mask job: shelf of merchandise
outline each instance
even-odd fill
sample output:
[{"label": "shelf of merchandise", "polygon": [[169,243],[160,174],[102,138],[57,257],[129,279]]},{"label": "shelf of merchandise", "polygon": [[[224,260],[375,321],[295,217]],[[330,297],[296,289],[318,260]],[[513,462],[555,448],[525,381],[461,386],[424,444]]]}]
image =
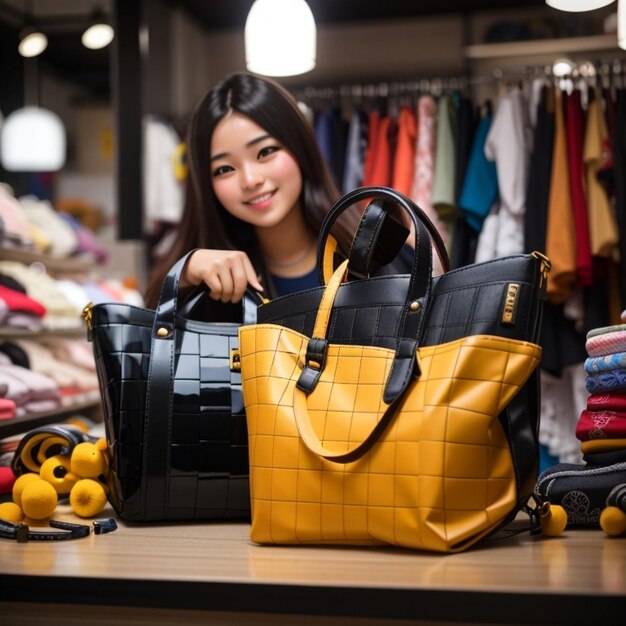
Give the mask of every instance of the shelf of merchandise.
[{"label": "shelf of merchandise", "polygon": [[[63,421],[73,415],[81,413],[97,421],[101,421],[101,402],[99,396],[95,396],[87,400],[78,401],[49,412],[37,413],[30,413],[23,416],[0,421],[0,439],[14,436],[40,426]],[[57,257],[19,248],[8,248],[0,246],[0,260],[13,261],[29,265],[36,263],[41,263],[49,273],[59,275],[77,274],[88,275],[101,269],[97,264],[90,260],[86,260],[74,257]],[[42,339],[48,337],[61,337],[82,339],[87,340],[86,328],[77,314],[76,326],[68,328],[32,330],[20,328],[0,327],[0,342],[15,339]]]},{"label": "shelf of merchandise", "polygon": [[96,421],[100,421],[101,415],[101,403],[99,397],[94,397],[87,400],[72,403],[61,407],[55,410],[41,413],[30,413],[23,416],[16,417],[6,420],[0,420],[0,439],[15,436],[37,427],[55,423],[60,423],[73,416],[79,414],[85,415]]},{"label": "shelf of merchandise", "polygon": [[21,328],[4,327],[0,326],[0,343],[4,340],[19,339],[39,339],[54,336],[54,337],[77,338],[79,339],[86,338],[86,329],[84,325],[77,325],[71,328],[52,329],[44,329],[33,331],[27,329]]},{"label": "shelf of merchandise", "polygon": [[619,53],[616,34],[604,34],[593,36],[521,41],[485,44],[477,44],[469,45],[464,48],[464,57],[472,60],[491,59],[513,57],[568,54],[569,53],[584,53],[598,51],[612,51]]},{"label": "shelf of merchandise", "polygon": [[75,257],[63,257],[43,254],[43,253],[20,248],[14,248],[0,247],[0,260],[19,262],[28,265],[35,263],[41,263],[50,273],[61,274],[89,274],[97,270],[101,267],[91,259],[83,259]]}]

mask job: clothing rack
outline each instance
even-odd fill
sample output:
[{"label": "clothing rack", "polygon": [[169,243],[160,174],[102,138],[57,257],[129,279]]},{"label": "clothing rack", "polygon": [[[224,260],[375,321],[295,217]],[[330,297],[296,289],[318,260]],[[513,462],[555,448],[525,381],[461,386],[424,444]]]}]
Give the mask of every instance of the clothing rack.
[{"label": "clothing rack", "polygon": [[510,80],[517,80],[541,78],[550,79],[564,78],[594,80],[600,79],[605,87],[615,82],[620,86],[626,85],[626,58],[615,58],[610,60],[573,62],[571,73],[555,77],[552,64],[497,67],[489,73],[473,76],[469,75],[440,77],[427,77],[401,81],[386,81],[353,83],[330,86],[306,86],[293,92],[297,99],[308,103],[318,101],[324,102],[347,99],[357,102],[364,100],[382,98],[399,98],[421,94],[429,94],[435,96],[457,91],[464,91],[473,86]]}]

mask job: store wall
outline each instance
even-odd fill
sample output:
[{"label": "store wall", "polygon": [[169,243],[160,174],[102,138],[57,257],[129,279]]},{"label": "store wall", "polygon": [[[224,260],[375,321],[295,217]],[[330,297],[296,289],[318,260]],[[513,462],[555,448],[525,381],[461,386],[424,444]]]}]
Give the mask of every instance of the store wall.
[{"label": "store wall", "polygon": [[[330,26],[322,25],[318,27],[318,55],[316,68],[305,75],[278,79],[288,87],[310,85],[323,86],[329,84],[398,78],[406,79],[424,75],[457,74],[463,71],[462,41],[463,22],[460,16],[414,18],[413,19],[359,22]],[[213,84],[229,73],[245,69],[243,30],[208,32],[202,29],[181,11],[174,12],[172,46],[174,59],[172,70],[173,113],[177,115],[188,113],[202,94]]]}]

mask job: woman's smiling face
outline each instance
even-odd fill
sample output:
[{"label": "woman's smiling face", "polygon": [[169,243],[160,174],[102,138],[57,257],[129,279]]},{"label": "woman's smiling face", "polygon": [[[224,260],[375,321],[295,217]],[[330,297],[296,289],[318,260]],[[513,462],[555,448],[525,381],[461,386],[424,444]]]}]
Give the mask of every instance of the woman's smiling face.
[{"label": "woman's smiling face", "polygon": [[302,174],[294,157],[285,147],[249,118],[239,113],[234,112],[221,119],[215,127],[211,141],[211,175],[214,192],[219,201],[230,214],[256,227],[270,227],[279,224],[299,202],[302,189]]}]

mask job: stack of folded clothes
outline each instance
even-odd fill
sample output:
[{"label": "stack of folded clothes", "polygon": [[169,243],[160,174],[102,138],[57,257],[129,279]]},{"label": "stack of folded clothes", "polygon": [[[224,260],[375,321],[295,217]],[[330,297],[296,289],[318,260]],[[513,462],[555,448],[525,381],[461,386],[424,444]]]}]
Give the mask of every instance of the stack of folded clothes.
[{"label": "stack of folded clothes", "polygon": [[550,467],[541,473],[536,484],[536,492],[554,504],[562,505],[568,515],[568,525],[600,527],[599,521],[602,510],[606,507],[607,496],[616,485],[626,482],[626,323],[592,330],[587,334],[586,348],[588,356],[584,363],[585,385],[589,394],[586,405],[579,418],[575,433],[581,444],[584,464],[561,463]]},{"label": "stack of folded clothes", "polygon": [[586,410],[582,411],[576,430],[576,436],[581,442],[581,447],[585,460],[591,459],[597,464],[609,464],[618,460],[626,461],[626,323],[592,330],[587,335],[586,348],[588,355],[584,365],[586,387],[590,394],[588,398]]}]

